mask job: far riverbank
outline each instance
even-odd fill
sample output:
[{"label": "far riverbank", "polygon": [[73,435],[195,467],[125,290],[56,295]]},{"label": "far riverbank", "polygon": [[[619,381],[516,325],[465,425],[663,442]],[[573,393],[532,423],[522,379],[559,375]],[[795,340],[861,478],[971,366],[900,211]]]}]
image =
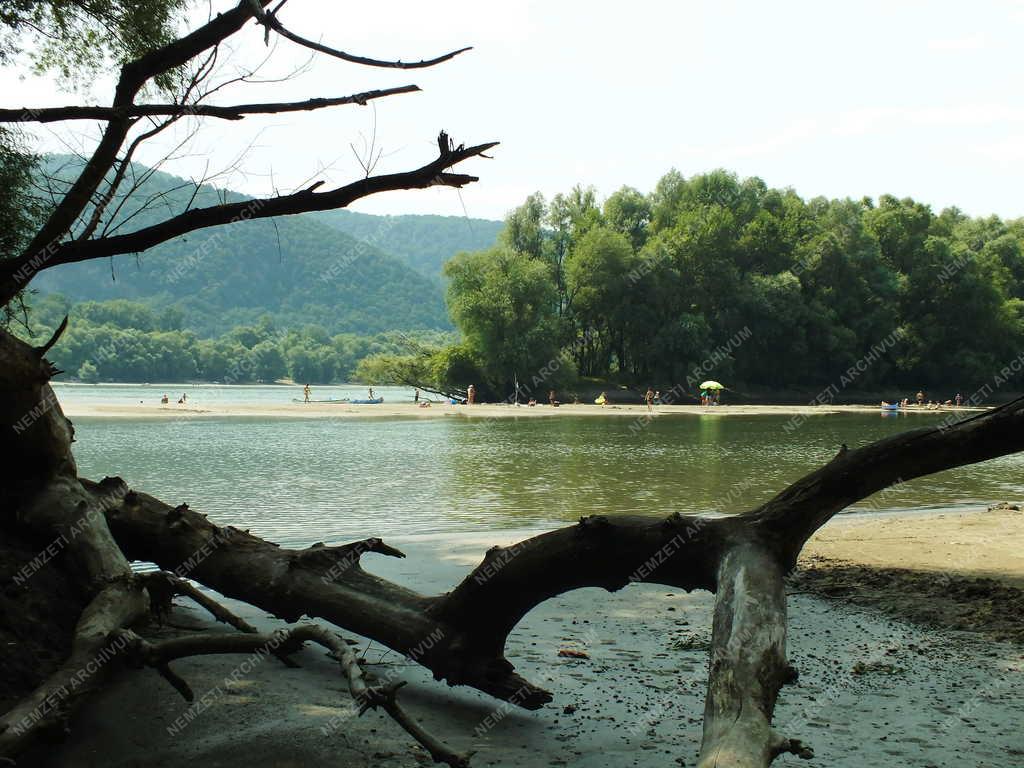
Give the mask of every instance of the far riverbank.
[{"label": "far riverbank", "polygon": [[[811,406],[807,405],[722,405],[709,407],[697,405],[659,405],[649,409],[643,405],[615,405],[567,404],[554,407],[547,405],[478,404],[471,406],[435,402],[425,407],[410,402],[385,402],[375,405],[313,402],[233,403],[221,397],[213,398],[192,397],[184,404],[160,404],[158,399],[133,403],[108,403],[79,400],[59,392],[58,398],[66,415],[71,418],[83,417],[120,419],[145,418],[168,419],[197,418],[359,418],[374,417],[499,419],[574,416],[624,417],[643,420],[668,416],[788,416],[801,418],[842,413],[882,413],[878,405]],[[886,412],[887,417],[910,417],[941,413],[952,417],[987,410],[983,408],[950,407],[937,409],[912,407],[896,413]]]}]

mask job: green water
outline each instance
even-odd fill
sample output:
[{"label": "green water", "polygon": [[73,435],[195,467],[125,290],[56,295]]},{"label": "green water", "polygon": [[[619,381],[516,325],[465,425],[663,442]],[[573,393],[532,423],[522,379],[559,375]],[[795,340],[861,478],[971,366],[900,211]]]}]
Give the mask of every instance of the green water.
[{"label": "green water", "polygon": [[[889,418],[871,413],[813,417],[789,435],[782,429],[788,418],[769,416],[665,416],[634,432],[631,417],[575,417],[467,420],[462,418],[273,420],[213,419],[185,421],[77,419],[77,457],[84,476],[121,475],[132,485],[174,503],[186,502],[223,523],[237,525],[290,546],[362,536],[541,527],[596,513],[739,512],[754,505],[831,458],[841,443],[854,447],[895,432],[933,422],[937,417],[928,413]],[[856,510],[946,509],[1024,497],[1024,456],[1009,457],[916,480],[878,494]]]}]

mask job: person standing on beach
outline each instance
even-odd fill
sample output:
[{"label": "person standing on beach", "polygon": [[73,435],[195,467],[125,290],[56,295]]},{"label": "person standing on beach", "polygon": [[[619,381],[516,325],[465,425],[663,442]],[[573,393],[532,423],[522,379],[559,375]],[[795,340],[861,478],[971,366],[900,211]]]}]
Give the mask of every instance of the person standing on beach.
[{"label": "person standing on beach", "polygon": [[467,389],[467,401],[469,405],[475,404],[475,400],[476,392],[474,384],[470,384]]},{"label": "person standing on beach", "polygon": [[310,402],[310,398],[311,390],[310,385],[307,383],[304,387],[303,391],[304,397],[304,402],[306,403]]},{"label": "person standing on beach", "polygon": [[419,403],[420,397],[420,392],[418,388],[415,388],[414,393],[414,403]]},{"label": "person standing on beach", "polygon": [[963,399],[962,394],[958,392],[955,396],[955,404],[957,408],[961,407]]},{"label": "person standing on beach", "polygon": [[653,411],[654,392],[649,386],[644,396],[644,399],[647,406],[649,412]]},{"label": "person standing on beach", "polygon": [[918,406],[923,406],[925,403],[925,396],[923,391],[919,391],[916,395],[916,401]]},{"label": "person standing on beach", "polygon": [[370,400],[374,400],[375,398],[374,391],[372,387],[372,386],[368,388],[368,396]]}]

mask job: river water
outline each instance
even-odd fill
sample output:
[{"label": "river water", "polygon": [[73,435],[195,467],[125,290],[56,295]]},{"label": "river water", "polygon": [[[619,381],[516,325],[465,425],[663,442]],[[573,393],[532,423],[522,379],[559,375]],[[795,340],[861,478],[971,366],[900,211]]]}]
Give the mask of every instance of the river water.
[{"label": "river water", "polygon": [[[794,431],[786,432],[787,416],[666,415],[639,429],[630,429],[634,419],[599,416],[488,419],[454,418],[267,419],[206,417],[192,420],[76,418],[76,456],[83,476],[121,475],[130,484],[174,504],[184,502],[216,519],[290,546],[376,535],[401,535],[552,526],[592,514],[696,512],[736,513],[750,508],[833,457],[841,443],[853,448],[893,433],[933,422],[942,416],[921,413],[892,418],[877,414],[848,413],[808,418]],[[1024,497],[1024,456],[1012,456],[923,478],[888,489],[851,509],[861,513],[954,509]],[[173,396],[188,392],[190,404],[283,402],[301,394],[299,388],[265,387],[58,385],[59,399],[103,403],[152,402],[165,392]],[[365,387],[315,387],[314,397],[363,396]],[[379,387],[388,402],[411,401],[411,390]]]}]

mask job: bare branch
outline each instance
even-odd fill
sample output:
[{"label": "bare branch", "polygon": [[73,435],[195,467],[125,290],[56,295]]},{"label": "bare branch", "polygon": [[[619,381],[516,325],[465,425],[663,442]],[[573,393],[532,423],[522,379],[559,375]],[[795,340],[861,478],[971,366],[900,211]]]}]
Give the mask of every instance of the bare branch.
[{"label": "bare branch", "polygon": [[28,253],[0,264],[0,301],[6,301],[41,270],[64,264],[127,253],[137,253],[191,231],[239,221],[342,208],[361,198],[386,191],[444,186],[458,187],[477,181],[479,177],[448,172],[451,166],[470,158],[481,155],[499,143],[494,142],[468,147],[461,145],[456,147],[444,131],[438,137],[439,156],[433,161],[413,171],[373,176],[324,192],[318,192],[308,189],[284,196],[243,201],[190,210],[159,223],[127,234],[84,241],[70,241],[55,245],[42,254]]},{"label": "bare branch", "polygon": [[259,22],[265,25],[268,30],[272,29],[285,38],[304,47],[345,61],[366,66],[387,68],[408,69],[428,68],[452,59],[462,53],[472,49],[472,46],[461,48],[431,59],[409,62],[381,60],[351,54],[313,41],[293,33],[285,27],[275,15],[278,9],[271,13],[265,13],[259,18]]},{"label": "bare branch", "polygon": [[[215,17],[209,22],[191,33],[124,65],[114,93],[113,108],[125,109],[131,106],[139,92],[150,79],[182,65],[240,30],[253,15],[253,6],[244,0],[233,9]],[[88,205],[103,179],[116,160],[117,154],[133,124],[130,117],[121,116],[109,121],[95,150],[70,189],[37,232],[22,254],[22,259],[46,258],[69,231]],[[0,303],[7,303],[11,297],[10,284],[0,287]]]},{"label": "bare branch", "polygon": [[329,107],[352,104],[365,105],[372,100],[421,90],[417,85],[411,84],[392,88],[371,90],[346,96],[314,98],[297,102],[257,103],[222,106],[199,104],[132,104],[121,107],[115,106],[81,106],[77,105],[43,108],[0,109],[0,122],[34,122],[45,123],[69,120],[93,120],[110,121],[151,116],[180,116],[214,117],[229,120],[241,120],[247,115],[311,111]]}]

